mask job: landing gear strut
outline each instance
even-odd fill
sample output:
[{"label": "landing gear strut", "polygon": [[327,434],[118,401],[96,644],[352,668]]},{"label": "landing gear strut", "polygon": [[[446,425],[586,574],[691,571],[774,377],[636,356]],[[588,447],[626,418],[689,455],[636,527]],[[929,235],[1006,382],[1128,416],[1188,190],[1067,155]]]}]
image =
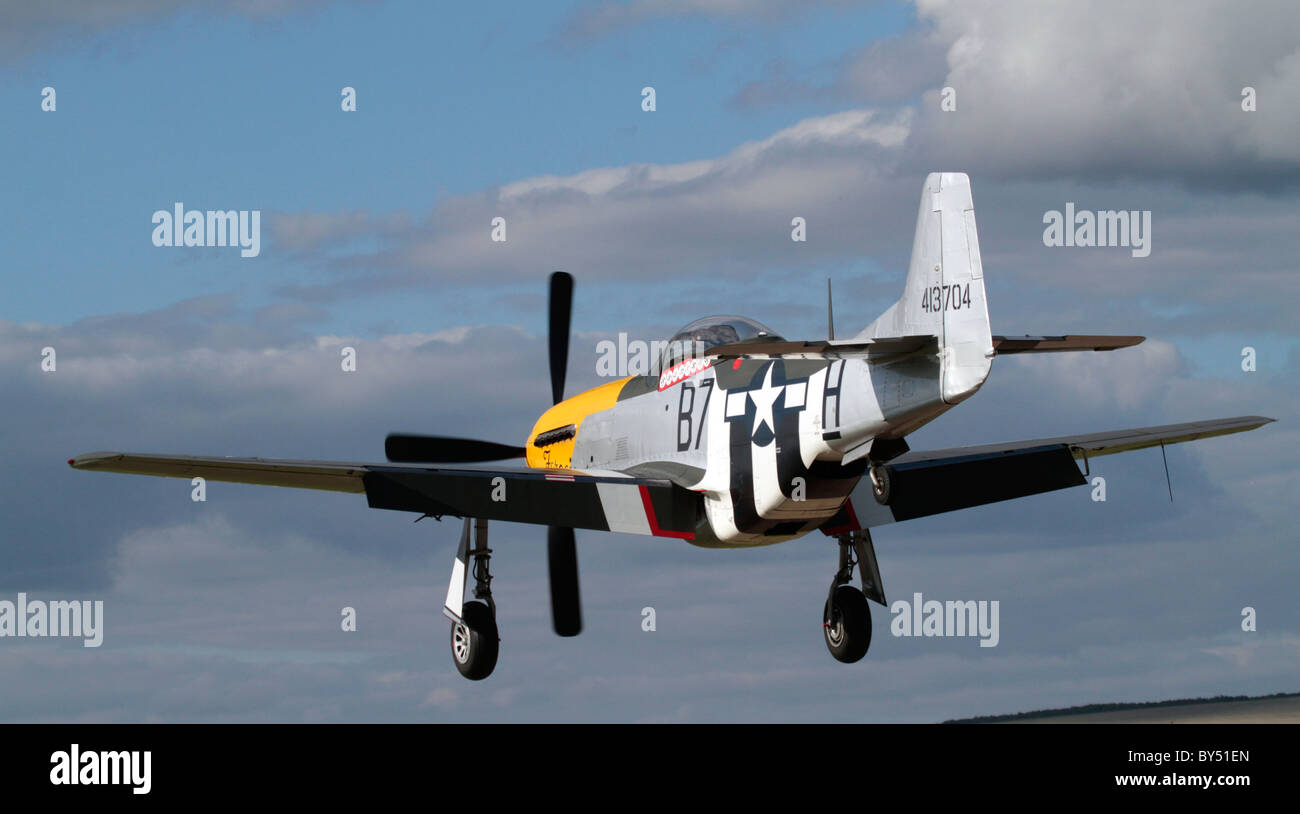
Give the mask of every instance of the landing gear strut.
[{"label": "landing gear strut", "polygon": [[[491,551],[487,544],[487,520],[481,519],[473,520],[466,518],[443,613],[452,620],[450,637],[453,660],[462,675],[471,680],[480,680],[489,676],[495,668],[499,652],[499,638],[490,586],[492,578],[489,567]],[[473,601],[463,601],[468,574],[474,577]],[[471,524],[473,524],[473,547],[470,546]],[[466,569],[467,559],[471,566]]]},{"label": "landing gear strut", "polygon": [[878,438],[872,440],[869,455],[870,469],[868,475],[874,499],[881,505],[889,505],[893,497],[893,469],[886,463],[909,451],[909,446],[904,438]]},{"label": "landing gear strut", "polygon": [[[826,644],[833,657],[841,662],[850,663],[860,660],[868,651],[871,640],[871,622],[867,597],[885,605],[885,600],[869,531],[864,530],[838,535],[839,567],[830,587],[823,614],[823,628]],[[851,584],[855,566],[859,570],[864,590],[860,590]]]}]

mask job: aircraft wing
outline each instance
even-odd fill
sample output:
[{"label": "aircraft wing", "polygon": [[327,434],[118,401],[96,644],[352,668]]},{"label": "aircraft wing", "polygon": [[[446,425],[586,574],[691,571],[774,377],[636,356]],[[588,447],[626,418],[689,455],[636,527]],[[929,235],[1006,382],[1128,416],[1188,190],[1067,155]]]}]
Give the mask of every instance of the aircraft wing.
[{"label": "aircraft wing", "polygon": [[441,516],[447,515],[625,533],[694,539],[699,501],[698,496],[666,480],[632,477],[613,472],[590,473],[526,468],[446,468],[414,465],[95,452],[68,460],[74,469],[184,478],[202,477],[206,480],[365,494],[370,507]]},{"label": "aircraft wing", "polygon": [[[1257,415],[1204,421],[984,445],[905,453],[889,462],[892,498],[888,507],[875,502],[866,477],[852,495],[852,510],[860,527],[871,527],[1055,490],[1087,483],[1075,460],[1097,456],[1252,430],[1275,420]],[[840,526],[847,518],[840,517],[831,525]]]}]

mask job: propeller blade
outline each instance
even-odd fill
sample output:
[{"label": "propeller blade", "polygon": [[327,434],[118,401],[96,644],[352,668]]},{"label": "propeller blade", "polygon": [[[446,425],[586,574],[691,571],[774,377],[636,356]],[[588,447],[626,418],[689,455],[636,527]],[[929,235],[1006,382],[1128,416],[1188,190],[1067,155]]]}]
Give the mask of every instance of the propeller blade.
[{"label": "propeller blade", "polygon": [[574,530],[567,527],[548,527],[548,560],[553,626],[558,636],[569,637],[578,635],[582,628],[577,559]]},{"label": "propeller blade", "polygon": [[549,308],[549,357],[553,399],[553,403],[558,403],[562,400],[566,374],[569,343],[573,288],[573,277],[566,272],[556,271],[550,277]]},{"label": "propeller blade", "polygon": [[385,443],[386,457],[391,462],[422,463],[463,463],[492,461],[523,457],[526,448],[473,439],[395,433],[387,436]]}]

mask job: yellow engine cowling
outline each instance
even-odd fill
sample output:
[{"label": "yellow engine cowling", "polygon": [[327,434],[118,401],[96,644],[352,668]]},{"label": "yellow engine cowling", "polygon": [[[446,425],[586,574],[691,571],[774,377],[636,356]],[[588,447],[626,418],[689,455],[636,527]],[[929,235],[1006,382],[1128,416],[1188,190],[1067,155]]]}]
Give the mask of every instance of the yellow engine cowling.
[{"label": "yellow engine cowling", "polygon": [[[526,464],[535,468],[571,468],[574,445],[583,420],[589,415],[612,408],[616,404],[621,390],[629,379],[621,379],[597,387],[564,400],[549,409],[540,416],[526,442]],[[551,435],[559,440],[545,444],[546,436]],[[544,446],[539,446],[535,443],[539,436],[543,436]]]}]

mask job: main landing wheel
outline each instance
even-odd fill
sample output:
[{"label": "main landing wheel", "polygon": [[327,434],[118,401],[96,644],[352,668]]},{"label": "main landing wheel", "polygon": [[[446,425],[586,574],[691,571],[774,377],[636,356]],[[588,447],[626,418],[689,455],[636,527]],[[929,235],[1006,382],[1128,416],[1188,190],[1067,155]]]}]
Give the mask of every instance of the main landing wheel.
[{"label": "main landing wheel", "polygon": [[451,647],[454,661],[459,672],[469,680],[480,680],[489,676],[493,671],[497,662],[499,651],[498,630],[493,612],[486,603],[475,601],[464,603],[461,622],[451,622]]},{"label": "main landing wheel", "polygon": [[823,627],[827,647],[836,660],[846,663],[852,663],[861,659],[867,653],[871,639],[871,620],[866,598],[860,590],[850,585],[841,585],[836,589],[832,598],[827,600],[824,609]]},{"label": "main landing wheel", "polygon": [[880,505],[888,505],[892,497],[893,486],[892,481],[892,470],[885,464],[873,464],[869,471],[869,478],[871,482],[873,496]]}]

